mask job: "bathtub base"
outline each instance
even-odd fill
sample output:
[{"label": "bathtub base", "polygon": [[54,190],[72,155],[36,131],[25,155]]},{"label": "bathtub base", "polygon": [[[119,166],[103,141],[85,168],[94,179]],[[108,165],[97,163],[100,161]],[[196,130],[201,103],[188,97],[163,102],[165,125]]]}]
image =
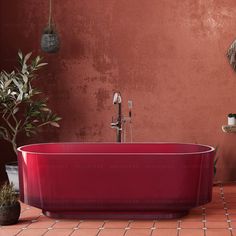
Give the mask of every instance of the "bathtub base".
[{"label": "bathtub base", "polygon": [[169,211],[89,211],[71,212],[63,211],[57,212],[42,210],[43,214],[48,217],[53,218],[57,218],[72,219],[76,218],[83,219],[140,219],[147,220],[154,219],[152,220],[165,219],[170,219],[179,218],[184,216],[188,214],[188,211],[177,211],[173,212]]}]

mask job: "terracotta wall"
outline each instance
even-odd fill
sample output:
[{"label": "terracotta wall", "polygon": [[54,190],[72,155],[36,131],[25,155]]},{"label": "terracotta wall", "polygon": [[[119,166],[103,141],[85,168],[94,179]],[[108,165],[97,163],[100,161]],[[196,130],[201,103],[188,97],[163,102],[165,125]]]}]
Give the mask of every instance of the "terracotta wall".
[{"label": "terracotta wall", "polygon": [[[111,117],[116,113],[112,102],[112,95],[115,90],[122,91],[124,111],[127,112],[127,99],[133,100],[133,141],[144,142],[164,141],[193,142],[215,145],[220,144],[221,162],[221,167],[232,168],[236,152],[236,134],[224,134],[221,130],[221,126],[226,123],[226,115],[231,112],[236,112],[236,99],[234,98],[236,89],[236,74],[229,65],[225,55],[227,48],[236,36],[236,4],[235,0],[219,1],[184,0],[180,1],[166,0],[80,0],[63,1],[54,0],[54,16],[61,39],[61,49],[59,53],[54,55],[47,55],[41,52],[39,45],[41,32],[47,21],[47,1],[19,0],[0,1],[0,68],[11,69],[16,63],[16,53],[19,48],[25,52],[32,51],[36,54],[41,54],[49,64],[40,74],[40,87],[49,96],[51,107],[63,117],[60,130],[50,129],[45,129],[41,135],[32,140],[19,140],[20,144],[24,143],[44,141],[91,141],[96,142],[115,141],[115,131],[110,128]],[[1,162],[12,158],[7,157],[5,145],[1,144]],[[227,169],[227,173],[232,174],[236,171]]]}]

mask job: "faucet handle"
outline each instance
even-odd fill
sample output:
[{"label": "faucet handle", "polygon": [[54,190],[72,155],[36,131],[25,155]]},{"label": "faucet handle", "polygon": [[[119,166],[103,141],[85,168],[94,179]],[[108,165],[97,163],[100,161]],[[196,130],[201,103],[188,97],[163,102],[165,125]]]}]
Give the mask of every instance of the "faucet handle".
[{"label": "faucet handle", "polygon": [[111,124],[111,128],[118,128],[118,122],[111,122],[110,126]]},{"label": "faucet handle", "polygon": [[118,126],[118,121],[114,122],[114,119],[112,115],[112,121],[110,125],[111,125],[111,128],[117,128]]}]

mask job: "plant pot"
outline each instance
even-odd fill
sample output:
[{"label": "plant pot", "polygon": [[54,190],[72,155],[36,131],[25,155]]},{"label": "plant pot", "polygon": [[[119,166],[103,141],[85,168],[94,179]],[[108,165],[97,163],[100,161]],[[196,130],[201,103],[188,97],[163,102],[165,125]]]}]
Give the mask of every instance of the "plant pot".
[{"label": "plant pot", "polygon": [[16,162],[9,162],[11,163],[7,163],[5,166],[6,171],[8,176],[9,183],[13,182],[14,191],[17,193],[19,193],[19,184],[18,167],[18,163]]},{"label": "plant pot", "polygon": [[46,34],[42,34],[41,41],[41,46],[42,50],[48,53],[54,53],[58,52],[60,45],[59,38],[57,33],[53,33],[49,34],[45,33]]},{"label": "plant pot", "polygon": [[21,207],[19,202],[17,202],[13,205],[8,206],[4,206],[0,207],[0,225],[9,225],[16,224],[18,221],[20,214]]}]

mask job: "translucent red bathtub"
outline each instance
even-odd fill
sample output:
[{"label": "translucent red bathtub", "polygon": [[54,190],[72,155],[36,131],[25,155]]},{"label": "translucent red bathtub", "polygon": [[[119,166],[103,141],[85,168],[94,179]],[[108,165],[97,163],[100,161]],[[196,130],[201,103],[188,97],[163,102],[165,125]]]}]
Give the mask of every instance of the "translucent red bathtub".
[{"label": "translucent red bathtub", "polygon": [[212,195],[214,147],[203,145],[176,143],[133,143],[127,144],[119,143],[50,143],[23,146],[18,149],[19,177],[20,185],[20,199],[25,203],[42,209],[43,213],[49,217],[66,218],[100,218],[109,219],[113,218],[122,219],[155,219],[180,217],[188,213],[191,208],[210,202]]}]

